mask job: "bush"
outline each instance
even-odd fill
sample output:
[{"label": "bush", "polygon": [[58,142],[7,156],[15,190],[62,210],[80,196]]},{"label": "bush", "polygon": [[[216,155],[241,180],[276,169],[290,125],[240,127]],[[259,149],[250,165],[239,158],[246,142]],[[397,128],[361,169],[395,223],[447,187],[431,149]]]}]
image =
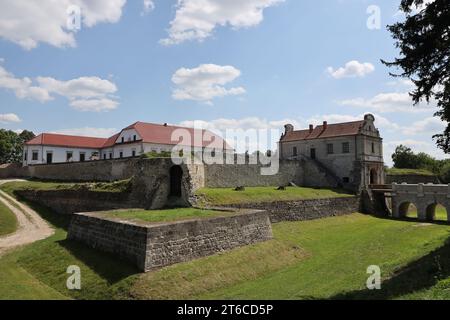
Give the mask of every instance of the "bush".
[{"label": "bush", "polygon": [[442,167],[440,171],[439,177],[442,182],[445,183],[450,183],[450,162],[446,161],[446,162]]}]

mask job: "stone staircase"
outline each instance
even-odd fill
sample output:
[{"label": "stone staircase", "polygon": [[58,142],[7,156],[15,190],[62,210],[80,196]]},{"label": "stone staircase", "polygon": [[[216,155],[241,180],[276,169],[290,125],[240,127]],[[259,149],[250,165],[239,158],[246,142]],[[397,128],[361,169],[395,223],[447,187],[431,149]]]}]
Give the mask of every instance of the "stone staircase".
[{"label": "stone staircase", "polygon": [[340,178],[338,177],[320,161],[301,155],[300,159],[304,164],[305,170],[304,179],[304,183],[306,186],[319,187],[335,187],[333,188],[343,187],[344,185]]}]

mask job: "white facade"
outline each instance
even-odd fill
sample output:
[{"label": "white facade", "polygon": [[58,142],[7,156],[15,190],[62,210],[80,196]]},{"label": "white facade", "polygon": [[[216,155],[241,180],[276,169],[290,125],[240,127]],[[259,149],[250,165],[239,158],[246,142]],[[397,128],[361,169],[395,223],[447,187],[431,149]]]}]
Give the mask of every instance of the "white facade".
[{"label": "white facade", "polygon": [[100,149],[76,148],[62,147],[39,145],[34,145],[30,146],[24,146],[23,163],[24,166],[51,163],[78,162],[83,161],[98,160],[100,153]]},{"label": "white facade", "polygon": [[[138,157],[145,153],[154,152],[160,153],[163,152],[172,152],[174,145],[170,145],[146,143],[139,141],[135,142],[126,140],[122,144],[122,134],[118,139],[116,145],[100,149],[75,148],[69,147],[63,147],[40,145],[30,145],[24,147],[23,166],[44,164],[74,162],[101,160],[105,160],[125,158]],[[196,147],[194,148],[187,146],[183,150],[187,152],[192,151],[197,152],[208,151],[211,153],[212,149]],[[133,139],[134,134],[131,130],[128,135],[124,135],[125,140],[129,138]],[[35,157],[33,159],[33,153],[35,153]],[[49,159],[47,155],[51,155]]]}]

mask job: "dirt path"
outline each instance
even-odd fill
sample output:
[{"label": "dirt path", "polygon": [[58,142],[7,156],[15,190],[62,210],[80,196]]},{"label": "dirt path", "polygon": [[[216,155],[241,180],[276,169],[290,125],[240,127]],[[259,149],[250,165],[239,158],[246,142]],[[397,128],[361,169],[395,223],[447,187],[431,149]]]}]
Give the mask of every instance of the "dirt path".
[{"label": "dirt path", "polygon": [[[0,201],[4,204],[16,215],[18,222],[18,229],[14,234],[3,237],[0,237],[0,256],[9,250],[16,247],[32,243],[36,241],[44,239],[54,234],[54,230],[33,210],[27,206],[17,201],[12,197],[0,190]],[[0,180],[0,185],[9,182],[19,180]]]}]

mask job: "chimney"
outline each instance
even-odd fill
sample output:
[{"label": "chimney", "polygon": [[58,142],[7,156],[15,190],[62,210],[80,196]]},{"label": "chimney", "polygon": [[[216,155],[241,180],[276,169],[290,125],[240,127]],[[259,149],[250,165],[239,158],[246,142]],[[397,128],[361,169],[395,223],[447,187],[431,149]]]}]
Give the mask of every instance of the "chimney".
[{"label": "chimney", "polygon": [[289,133],[290,132],[294,131],[294,126],[290,124],[286,124],[288,125],[285,125],[285,134]]},{"label": "chimney", "polygon": [[323,122],[323,126],[324,132],[326,130],[328,126],[328,122],[326,121]]},{"label": "chimney", "polygon": [[312,133],[314,130],[314,125],[310,124],[309,127],[309,133]]}]

